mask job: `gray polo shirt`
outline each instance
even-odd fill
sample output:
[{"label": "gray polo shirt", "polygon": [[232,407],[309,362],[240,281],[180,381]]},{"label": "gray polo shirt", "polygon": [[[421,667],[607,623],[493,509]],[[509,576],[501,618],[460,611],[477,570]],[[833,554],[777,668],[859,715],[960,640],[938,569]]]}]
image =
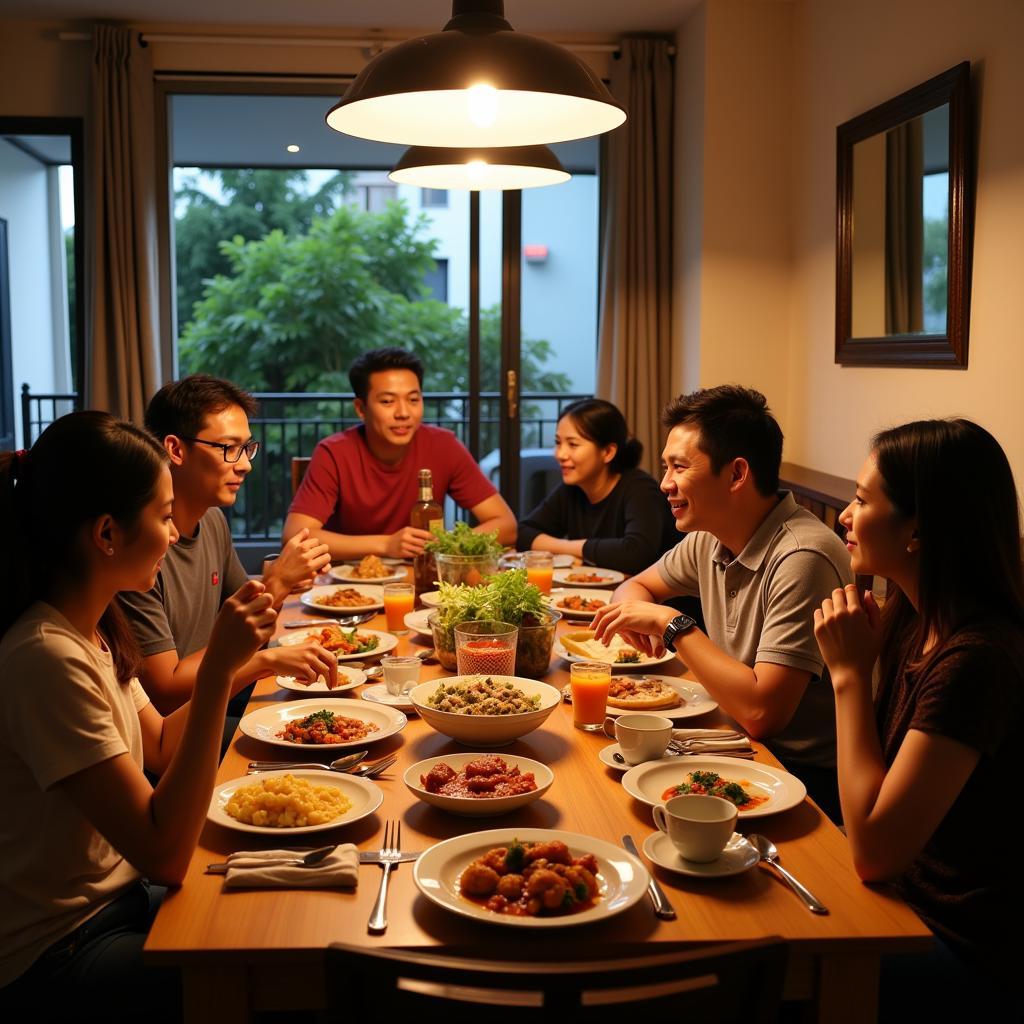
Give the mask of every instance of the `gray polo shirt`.
[{"label": "gray polo shirt", "polygon": [[214,621],[224,600],[235,592],[248,578],[235,552],[226,518],[220,509],[215,507],[203,514],[194,537],[182,537],[168,549],[154,587],[148,593],[124,592],[119,595],[119,600],[145,657],[176,649],[179,660],[207,646]]},{"label": "gray polo shirt", "polygon": [[813,631],[813,613],[835,588],[853,582],[849,554],[839,537],[811,513],[797,505],[790,492],[780,492],[780,500],[739,554],[734,555],[708,532],[691,532],[656,564],[662,579],[676,594],[699,596],[709,638],[725,653],[751,667],[760,662],[789,666],[813,673],[804,695],[788,725],[767,744],[785,762],[831,768],[835,766],[835,714],[832,688]]}]

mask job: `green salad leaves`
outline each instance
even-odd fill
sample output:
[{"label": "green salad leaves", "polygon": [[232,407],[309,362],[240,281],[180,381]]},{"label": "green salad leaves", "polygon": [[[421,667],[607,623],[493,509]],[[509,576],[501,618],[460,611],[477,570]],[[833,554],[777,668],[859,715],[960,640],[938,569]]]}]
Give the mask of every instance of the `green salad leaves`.
[{"label": "green salad leaves", "polygon": [[438,622],[454,645],[453,627],[467,621],[492,619],[520,626],[528,616],[534,616],[526,624],[542,621],[547,617],[548,611],[539,588],[527,581],[527,572],[521,568],[497,574],[478,587],[440,583],[438,587],[439,595]]},{"label": "green salad leaves", "polygon": [[491,555],[500,556],[504,549],[497,539],[497,531],[486,533],[476,533],[464,522],[456,522],[454,529],[447,531],[437,525],[431,530],[435,538],[426,544],[425,549],[429,554],[479,555]]}]

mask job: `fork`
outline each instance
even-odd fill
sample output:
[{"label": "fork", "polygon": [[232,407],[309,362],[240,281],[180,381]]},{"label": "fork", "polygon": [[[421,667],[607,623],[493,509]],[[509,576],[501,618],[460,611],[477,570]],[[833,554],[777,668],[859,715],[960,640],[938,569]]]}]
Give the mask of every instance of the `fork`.
[{"label": "fork", "polygon": [[375,778],[394,764],[397,759],[397,754],[392,754],[370,764],[362,764],[350,769],[337,769],[328,764],[312,763],[268,762],[250,762],[246,774],[253,774],[265,771],[283,769],[309,770],[318,769],[337,772],[367,778]]},{"label": "fork", "polygon": [[368,923],[368,931],[372,933],[383,933],[387,928],[386,903],[389,877],[392,869],[401,858],[401,822],[388,820],[385,824],[382,846],[379,852],[382,874],[380,886]]},{"label": "fork", "polygon": [[[734,745],[740,741],[735,741],[732,747],[726,746],[730,741],[688,740],[673,739],[668,745],[668,751],[680,755],[700,754],[733,757],[747,759],[754,759],[754,753],[752,749],[742,749]],[[721,747],[715,746],[720,743]]]}]

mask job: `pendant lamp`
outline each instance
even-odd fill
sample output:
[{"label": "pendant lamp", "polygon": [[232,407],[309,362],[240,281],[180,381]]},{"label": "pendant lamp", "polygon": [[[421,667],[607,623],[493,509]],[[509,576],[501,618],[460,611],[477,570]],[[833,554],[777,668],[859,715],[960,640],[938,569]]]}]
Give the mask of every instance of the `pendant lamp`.
[{"label": "pendant lamp", "polygon": [[341,132],[373,141],[432,147],[517,147],[571,140],[601,134],[622,124],[627,116],[595,73],[576,56],[555,44],[514,31],[505,19],[503,0],[453,0],[452,16],[442,31],[407,41],[384,51],[367,64],[326,117],[329,126]]},{"label": "pendant lamp", "polygon": [[564,183],[571,178],[553,152],[547,146],[509,147],[488,149],[417,147],[407,149],[389,176],[392,181],[426,188],[480,191],[524,189]]}]

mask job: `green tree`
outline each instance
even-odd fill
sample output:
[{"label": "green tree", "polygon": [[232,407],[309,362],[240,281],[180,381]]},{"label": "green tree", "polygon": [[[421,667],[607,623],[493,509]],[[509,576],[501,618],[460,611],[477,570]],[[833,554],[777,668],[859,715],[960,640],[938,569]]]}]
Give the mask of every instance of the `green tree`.
[{"label": "green tree", "polygon": [[188,178],[175,192],[178,317],[182,323],[191,317],[195,303],[202,299],[206,281],[220,274],[230,274],[231,265],[221,246],[223,240],[238,237],[248,240],[260,239],[276,228],[289,235],[309,231],[314,219],[330,215],[351,188],[351,172],[338,172],[311,194],[308,189],[308,173],[302,170],[236,169],[206,171],[225,198],[221,200],[204,191],[195,177]]},{"label": "green tree", "polygon": [[924,308],[926,315],[941,319],[944,329],[947,308],[948,262],[948,218],[928,218],[924,223],[923,275],[924,279]]}]

